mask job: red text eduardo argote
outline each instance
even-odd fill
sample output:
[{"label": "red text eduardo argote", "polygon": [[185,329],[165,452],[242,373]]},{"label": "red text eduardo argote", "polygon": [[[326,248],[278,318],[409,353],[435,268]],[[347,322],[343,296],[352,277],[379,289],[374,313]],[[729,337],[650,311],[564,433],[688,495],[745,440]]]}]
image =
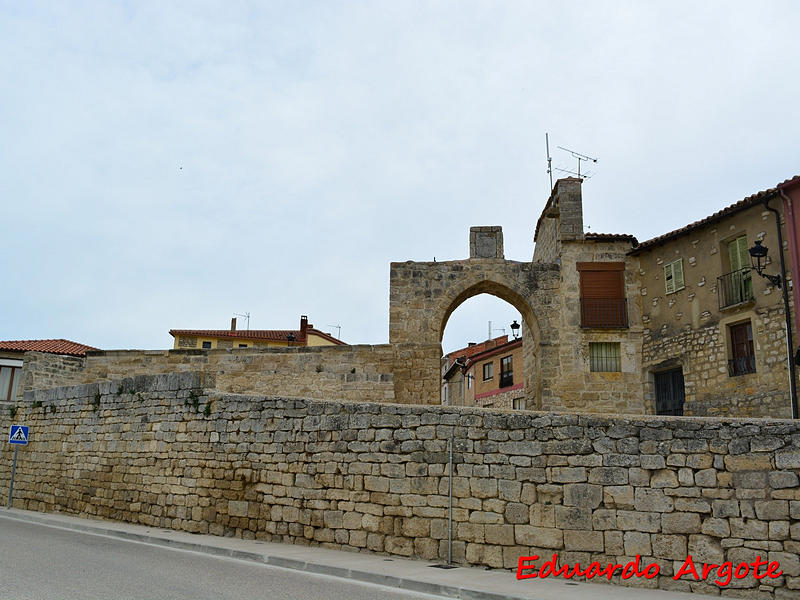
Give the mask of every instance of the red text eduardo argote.
[{"label": "red text eduardo argote", "polygon": [[[611,563],[604,565],[594,561],[583,568],[579,563],[558,565],[558,556],[555,552],[551,558],[546,560],[538,567],[529,563],[540,559],[538,555],[519,557],[516,575],[517,580],[534,578],[561,577],[568,580],[576,576],[590,579],[597,577],[606,577],[609,581],[617,573],[622,579],[639,578],[652,579],[660,574],[660,568],[657,563],[641,564],[641,556],[636,554],[636,558],[624,564]],[[759,556],[752,562],[742,562],[735,564],[729,561],[720,564],[710,563],[696,563],[689,554],[671,579],[677,580],[685,577],[696,581],[707,580],[721,587],[727,587],[733,579],[741,579],[751,574],[756,580],[777,578],[782,575],[778,561],[766,561]]]}]

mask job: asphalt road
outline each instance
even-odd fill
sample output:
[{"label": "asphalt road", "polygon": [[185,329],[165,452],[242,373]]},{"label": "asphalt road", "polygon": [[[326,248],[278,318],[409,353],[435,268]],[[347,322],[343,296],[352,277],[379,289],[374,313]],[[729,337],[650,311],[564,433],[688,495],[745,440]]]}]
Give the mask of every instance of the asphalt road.
[{"label": "asphalt road", "polygon": [[213,556],[51,527],[39,524],[3,519],[0,523],[0,600],[141,599],[212,600],[309,600],[313,599],[338,600],[431,600],[434,596],[411,593],[380,586],[350,582],[346,580],[271,567],[250,562]]}]

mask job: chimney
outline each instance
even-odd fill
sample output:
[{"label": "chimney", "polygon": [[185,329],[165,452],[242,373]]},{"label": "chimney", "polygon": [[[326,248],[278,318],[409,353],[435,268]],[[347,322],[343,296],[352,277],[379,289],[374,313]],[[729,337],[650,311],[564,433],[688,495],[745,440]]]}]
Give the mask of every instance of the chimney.
[{"label": "chimney", "polygon": [[237,321],[236,317],[233,317],[231,320],[231,331],[236,331],[236,327]]},{"label": "chimney", "polygon": [[300,319],[300,338],[305,340],[307,331],[310,327],[308,322],[308,318],[306,315],[302,315]]}]

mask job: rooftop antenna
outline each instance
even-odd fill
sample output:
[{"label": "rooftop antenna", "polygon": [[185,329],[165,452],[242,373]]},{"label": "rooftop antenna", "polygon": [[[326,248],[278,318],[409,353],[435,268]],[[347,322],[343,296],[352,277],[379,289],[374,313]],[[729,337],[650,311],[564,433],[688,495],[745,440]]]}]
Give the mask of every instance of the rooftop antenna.
[{"label": "rooftop antenna", "polygon": [[333,328],[337,328],[337,339],[341,339],[341,325],[327,325],[327,327]]},{"label": "rooftop antenna", "polygon": [[242,314],[238,313],[234,313],[235,318],[236,317],[241,317],[246,318],[247,322],[247,331],[249,331],[250,315],[249,311],[246,313]]},{"label": "rooftop antenna", "polygon": [[[594,163],[598,163],[598,159],[577,152],[566,148],[565,147],[557,146],[560,149],[569,152],[573,158],[576,158],[578,162],[577,167],[577,176],[581,178],[581,161],[590,161]],[[584,177],[591,177],[587,173]],[[557,169],[566,172],[570,172],[562,169]]]},{"label": "rooftop antenna", "polygon": [[549,148],[549,135],[550,134],[546,133],[546,140],[547,162],[547,172],[549,176],[551,193],[553,189],[552,165],[551,164],[552,160],[550,155]]}]

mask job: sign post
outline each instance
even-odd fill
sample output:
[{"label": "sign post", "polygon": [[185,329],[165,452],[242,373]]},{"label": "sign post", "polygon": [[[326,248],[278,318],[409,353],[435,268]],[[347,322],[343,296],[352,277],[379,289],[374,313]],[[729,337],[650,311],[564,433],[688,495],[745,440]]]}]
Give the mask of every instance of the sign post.
[{"label": "sign post", "polygon": [[29,427],[20,425],[11,425],[9,433],[9,443],[15,446],[12,467],[8,499],[7,508],[11,508],[12,503],[13,487],[16,467],[17,455],[20,445],[27,445],[29,434]]}]

